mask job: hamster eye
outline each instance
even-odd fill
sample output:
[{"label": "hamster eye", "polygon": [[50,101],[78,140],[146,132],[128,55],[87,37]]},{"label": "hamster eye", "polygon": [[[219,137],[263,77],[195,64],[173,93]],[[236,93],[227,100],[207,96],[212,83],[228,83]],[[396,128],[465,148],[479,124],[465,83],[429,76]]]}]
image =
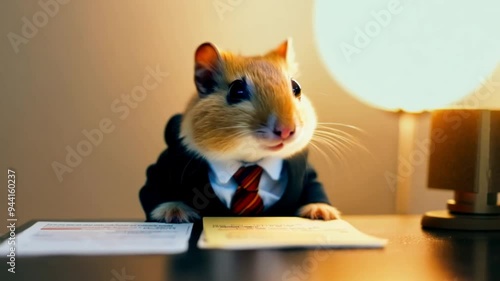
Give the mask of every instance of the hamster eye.
[{"label": "hamster eye", "polygon": [[292,90],[295,96],[296,97],[300,99],[301,93],[301,88],[298,82],[293,79],[291,81],[292,86]]},{"label": "hamster eye", "polygon": [[240,79],[238,79],[234,81],[229,85],[229,91],[226,99],[229,104],[233,104],[238,103],[244,100],[249,100],[250,98],[250,94],[247,88],[247,85],[245,81]]}]

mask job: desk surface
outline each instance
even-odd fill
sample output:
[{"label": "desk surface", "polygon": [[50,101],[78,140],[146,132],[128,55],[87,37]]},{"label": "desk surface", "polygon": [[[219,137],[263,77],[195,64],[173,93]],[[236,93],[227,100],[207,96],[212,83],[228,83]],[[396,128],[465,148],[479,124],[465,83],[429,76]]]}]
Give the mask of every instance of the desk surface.
[{"label": "desk surface", "polygon": [[198,250],[195,244],[200,232],[199,226],[194,228],[189,252],[176,255],[116,256],[78,257],[80,256],[19,258],[16,262],[16,274],[7,273],[6,258],[0,257],[2,268],[0,280],[30,280],[110,281],[201,280],[205,281],[212,280],[222,281],[227,280],[243,281],[247,280],[270,281],[336,280],[416,280],[463,281],[500,280],[500,232],[476,232],[434,231],[422,230],[420,226],[420,216],[346,216],[345,219],[363,232],[390,239],[385,249],[365,249],[307,250],[303,249],[281,250],[248,250],[244,251]]}]

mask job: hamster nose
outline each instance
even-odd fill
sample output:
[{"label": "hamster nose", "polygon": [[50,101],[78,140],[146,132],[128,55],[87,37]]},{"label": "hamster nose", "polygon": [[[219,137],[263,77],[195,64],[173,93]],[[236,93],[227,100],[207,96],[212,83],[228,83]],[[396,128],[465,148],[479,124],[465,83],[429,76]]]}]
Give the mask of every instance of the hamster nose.
[{"label": "hamster nose", "polygon": [[294,128],[285,126],[278,125],[274,128],[273,133],[278,136],[283,140],[285,140],[292,136],[295,132],[295,126],[293,127]]}]

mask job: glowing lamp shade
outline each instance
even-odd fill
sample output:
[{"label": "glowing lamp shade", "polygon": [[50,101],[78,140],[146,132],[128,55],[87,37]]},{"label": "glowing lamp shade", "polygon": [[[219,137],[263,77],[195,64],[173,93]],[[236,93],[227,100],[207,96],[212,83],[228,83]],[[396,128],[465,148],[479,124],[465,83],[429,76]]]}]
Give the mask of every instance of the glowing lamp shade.
[{"label": "glowing lamp shade", "polygon": [[495,0],[475,1],[405,1],[391,0],[345,1],[315,0],[314,15],[315,38],[319,52],[330,74],[350,93],[366,103],[383,109],[416,112],[444,107],[473,92],[486,79],[492,74],[500,60],[500,1]]}]

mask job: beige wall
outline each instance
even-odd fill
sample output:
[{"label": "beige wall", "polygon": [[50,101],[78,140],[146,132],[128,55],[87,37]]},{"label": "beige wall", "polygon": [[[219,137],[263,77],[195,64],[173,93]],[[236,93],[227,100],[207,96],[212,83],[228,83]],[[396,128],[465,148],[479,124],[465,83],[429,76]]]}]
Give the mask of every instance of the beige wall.
[{"label": "beige wall", "polygon": [[[187,100],[194,91],[193,78],[193,52],[200,43],[211,40],[221,47],[246,54],[256,54],[270,49],[289,36],[293,37],[301,73],[300,82],[316,106],[320,121],[345,123],[361,128],[365,134],[355,134],[370,153],[357,149],[345,152],[347,160],[343,161],[333,158],[331,164],[315,151],[311,156],[334,204],[346,214],[370,214],[391,213],[395,211],[395,190],[385,179],[386,172],[397,173],[398,115],[369,107],[355,100],[339,87],[322,66],[314,45],[312,26],[312,1],[114,1],[72,1],[59,7],[59,11],[25,44],[21,44],[17,55],[6,36],[10,31],[21,35],[22,17],[32,18],[41,9],[36,1],[5,1],[0,13],[1,89],[1,167],[3,175],[9,166],[17,171],[17,215],[21,223],[34,218],[62,219],[89,218],[144,218],[137,194],[145,179],[145,170],[165,147],[162,137],[165,122],[172,114],[182,111]],[[66,146],[74,148],[85,139],[82,130],[98,129],[101,120],[108,120],[115,130],[105,134],[101,143],[93,147],[91,153],[59,181],[51,165],[55,161],[65,164]],[[110,106],[141,83],[148,68],[158,67],[168,75],[124,116],[112,110]],[[237,3],[222,14],[217,13],[213,3]],[[5,203],[6,189],[0,187],[0,200]],[[438,202],[424,207],[439,208],[442,203]],[[6,211],[0,210],[0,218],[4,218]]]}]

